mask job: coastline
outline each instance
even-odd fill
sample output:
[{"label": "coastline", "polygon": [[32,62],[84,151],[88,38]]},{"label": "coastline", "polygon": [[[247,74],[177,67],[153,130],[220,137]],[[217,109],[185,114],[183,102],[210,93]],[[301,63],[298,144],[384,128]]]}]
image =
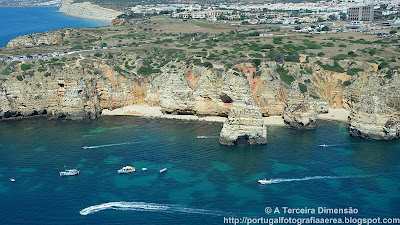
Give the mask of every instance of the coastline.
[{"label": "coastline", "polygon": [[63,12],[58,9],[58,10],[54,12],[60,13],[66,16],[69,16],[77,18],[92,20],[95,20],[104,22],[109,23],[110,26],[113,19],[103,18],[95,17],[80,15],[72,14],[65,12]]},{"label": "coastline", "polygon": [[[156,106],[142,105],[131,105],[111,110],[105,109],[101,112],[103,116],[133,116],[153,118],[177,119],[182,120],[203,121],[224,123],[226,121],[226,117],[218,116],[207,116],[185,115],[181,115],[163,114],[160,106]],[[318,119],[326,120],[330,120],[342,122],[347,122],[347,118],[350,113],[350,111],[343,109],[336,109],[330,108],[328,114],[322,114],[318,115]],[[269,117],[263,117],[264,124],[268,126],[284,126],[285,124],[283,118],[280,116],[273,116]]]}]

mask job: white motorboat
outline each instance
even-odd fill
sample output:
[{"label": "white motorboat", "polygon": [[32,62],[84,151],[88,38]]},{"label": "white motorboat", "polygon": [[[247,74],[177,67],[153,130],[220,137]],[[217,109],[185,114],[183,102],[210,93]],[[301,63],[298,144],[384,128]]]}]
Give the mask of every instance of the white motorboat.
[{"label": "white motorboat", "polygon": [[257,181],[261,184],[272,184],[272,180],[268,180],[264,178],[265,179],[259,180]]},{"label": "white motorboat", "polygon": [[147,171],[147,168],[142,168],[142,171]]},{"label": "white motorboat", "polygon": [[134,172],[136,171],[136,168],[131,166],[124,166],[124,167],[118,170],[119,175],[120,174],[124,174]]},{"label": "white motorboat", "polygon": [[329,145],[324,144],[320,144],[319,147],[328,147]]},{"label": "white motorboat", "polygon": [[164,168],[162,169],[158,172],[162,173],[166,171],[167,169],[168,168]]},{"label": "white motorboat", "polygon": [[70,176],[79,175],[80,171],[76,169],[65,169],[65,171],[59,172],[59,175],[62,176]]},{"label": "white motorboat", "polygon": [[10,178],[11,183],[12,182],[13,182],[17,181],[13,178]]}]

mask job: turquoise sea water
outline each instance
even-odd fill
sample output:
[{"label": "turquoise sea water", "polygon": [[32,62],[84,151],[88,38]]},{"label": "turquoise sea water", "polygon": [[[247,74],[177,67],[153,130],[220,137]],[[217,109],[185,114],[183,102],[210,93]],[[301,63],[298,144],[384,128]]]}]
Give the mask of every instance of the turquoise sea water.
[{"label": "turquoise sea water", "polygon": [[80,27],[85,27],[104,26],[110,24],[102,21],[84,19],[68,16],[57,12],[58,8],[37,7],[27,8],[22,7],[10,8],[0,8],[0,47],[3,47],[7,45],[8,41],[19,36],[34,33],[38,33],[65,28]]},{"label": "turquoise sea water", "polygon": [[[320,208],[358,208],[358,214],[352,217],[400,217],[400,141],[379,142],[350,137],[344,124],[332,122],[319,121],[317,129],[309,131],[295,131],[282,127],[268,127],[268,146],[250,146],[243,144],[233,147],[219,146],[218,138],[196,139],[197,135],[218,136],[221,127],[218,123],[147,119],[131,117],[106,117],[95,120],[76,121],[50,120],[42,118],[0,122],[0,224],[224,224],[224,217],[234,216],[241,217],[306,217],[310,215],[267,215],[264,207]],[[64,165],[81,170],[81,175],[73,177],[58,177]],[[116,171],[126,165],[136,166],[137,173],[120,175]],[[268,179],[278,179],[275,184],[261,185],[256,182],[264,177]],[[167,167],[168,171],[160,175],[158,170]],[[317,146],[322,143],[332,145],[324,148]],[[15,184],[8,181],[12,177],[16,179]],[[311,215],[319,217],[331,217],[328,215]],[[144,172],[140,169],[144,167],[149,169]],[[81,149],[88,145],[90,149]],[[340,215],[333,217],[344,218]]]}]

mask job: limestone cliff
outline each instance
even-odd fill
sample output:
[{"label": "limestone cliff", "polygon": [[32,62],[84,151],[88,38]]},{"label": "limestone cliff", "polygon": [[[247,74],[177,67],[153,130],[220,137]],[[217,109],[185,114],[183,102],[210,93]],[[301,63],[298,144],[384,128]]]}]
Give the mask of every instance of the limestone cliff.
[{"label": "limestone cliff", "polygon": [[[316,119],[319,111],[317,105],[322,104],[322,105],[327,105],[327,99],[325,104],[324,103],[320,103],[302,94],[296,82],[293,82],[291,87],[288,91],[285,99],[284,120],[286,124],[290,127],[297,129],[310,129],[315,128],[316,124]],[[323,109],[325,107],[319,107]]]},{"label": "limestone cliff", "polygon": [[110,22],[118,16],[124,13],[122,12],[111,9],[106,8],[93,4],[89,2],[78,3],[74,3],[74,0],[63,0],[61,7],[60,6],[59,11],[68,15],[79,17],[91,19],[105,20]]},{"label": "limestone cliff", "polygon": [[[103,53],[89,52],[84,56],[80,53],[63,57],[40,60],[31,60],[24,62],[0,63],[0,119],[15,117],[26,117],[40,114],[73,119],[97,117],[104,108],[110,109],[140,103],[145,103],[160,106],[165,113],[178,114],[215,115],[228,117],[221,135],[221,143],[232,145],[239,136],[248,137],[251,143],[266,143],[266,137],[261,116],[281,115],[290,127],[298,129],[307,129],[315,127],[317,113],[326,113],[329,107],[343,107],[353,111],[349,121],[350,131],[352,135],[376,139],[392,139],[398,137],[399,110],[398,89],[400,85],[398,72],[394,70],[378,70],[374,64],[317,58],[313,59],[302,59],[300,63],[291,62],[279,63],[272,61],[263,61],[257,66],[247,63],[240,63],[229,68],[221,66],[215,68],[208,64],[191,63],[169,59],[170,55],[183,54],[174,50],[147,49],[146,51],[131,53],[122,53],[117,50],[108,50]],[[22,45],[34,45],[60,42],[73,31],[66,29],[44,35],[34,35],[20,38]],[[157,60],[167,60],[165,64],[157,64]],[[146,70],[152,69],[150,73]]]},{"label": "limestone cliff", "polygon": [[364,74],[350,86],[348,90],[346,90],[346,98],[343,99],[348,105],[353,106],[352,111],[349,117],[349,127],[351,135],[376,140],[392,140],[400,136],[400,77],[398,72],[394,72],[389,79],[384,73],[374,73]]},{"label": "limestone cliff", "polygon": [[124,77],[113,69],[107,62],[97,61],[89,61],[84,63],[78,62],[70,62],[40,65],[38,70],[32,69],[21,69],[22,64],[18,64],[17,70],[11,74],[9,80],[0,80],[0,118],[25,117],[37,115],[46,115],[54,118],[63,117],[71,119],[96,118],[101,112],[105,108],[111,109],[141,102],[145,95],[143,92],[141,84],[136,82],[132,79]]}]

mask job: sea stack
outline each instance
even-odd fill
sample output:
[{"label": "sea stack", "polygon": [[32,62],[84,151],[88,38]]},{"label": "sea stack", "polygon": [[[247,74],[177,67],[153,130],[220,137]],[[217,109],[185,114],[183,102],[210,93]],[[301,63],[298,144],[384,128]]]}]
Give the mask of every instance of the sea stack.
[{"label": "sea stack", "polygon": [[245,138],[250,145],[256,145],[267,144],[267,130],[263,122],[261,111],[259,107],[255,105],[251,105],[243,103],[234,103],[220,133],[220,144],[228,146],[236,145],[238,139],[241,137]]}]

